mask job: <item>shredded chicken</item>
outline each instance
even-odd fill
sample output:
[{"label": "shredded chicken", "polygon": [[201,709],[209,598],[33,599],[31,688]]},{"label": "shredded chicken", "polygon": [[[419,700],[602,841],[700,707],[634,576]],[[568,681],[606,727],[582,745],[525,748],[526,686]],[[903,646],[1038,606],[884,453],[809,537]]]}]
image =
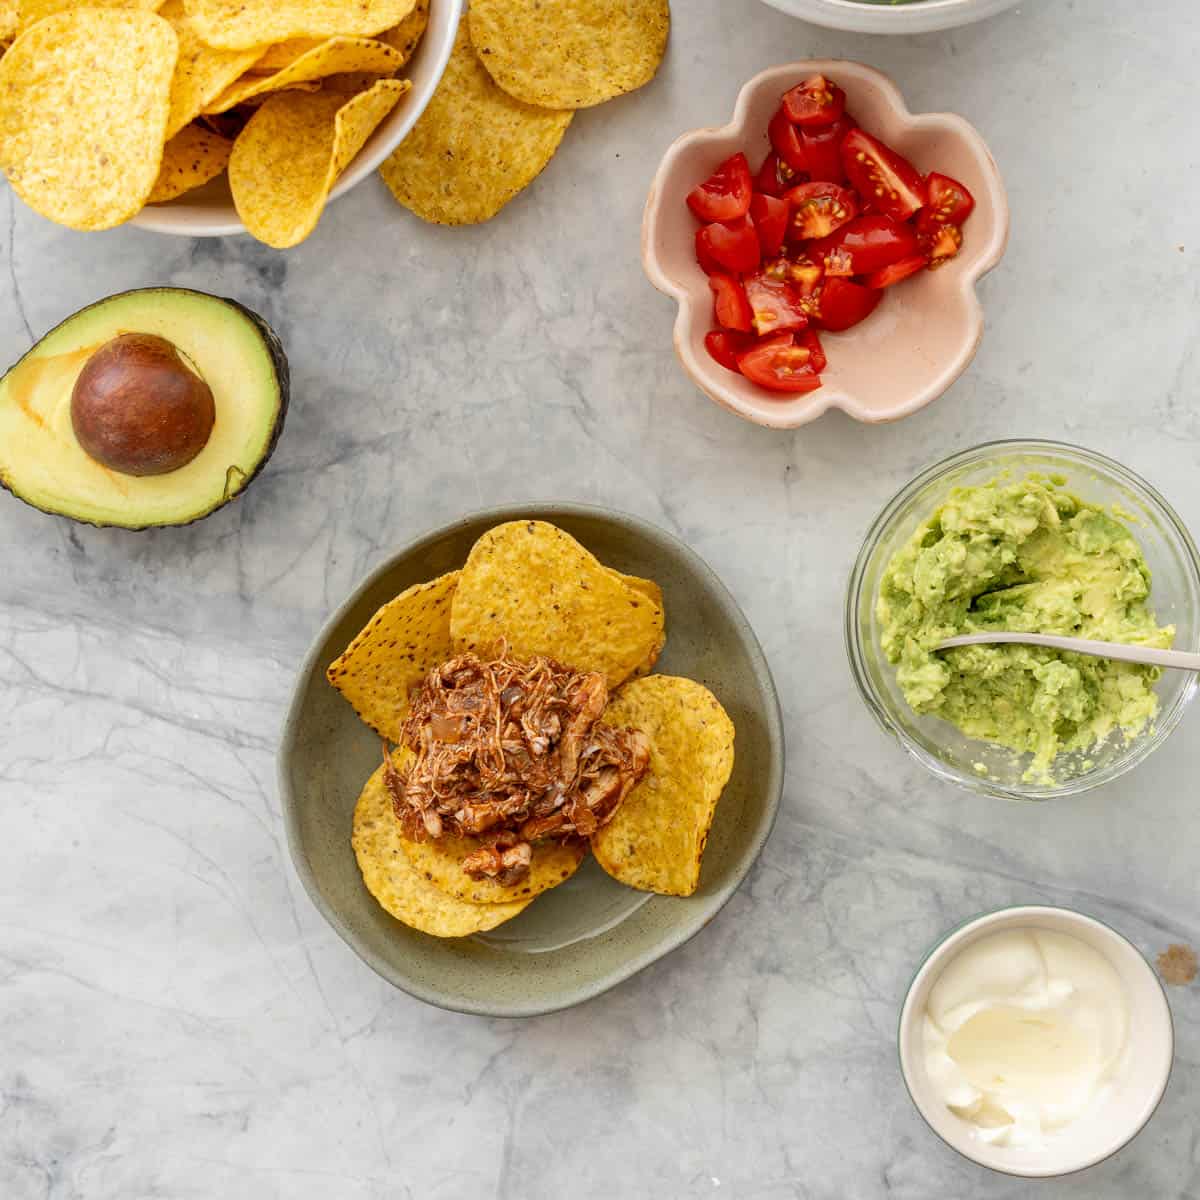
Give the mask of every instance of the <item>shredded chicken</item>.
[{"label": "shredded chicken", "polygon": [[599,723],[609,698],[602,674],[577,672],[543,656],[520,662],[501,650],[490,662],[467,653],[434,669],[414,692],[400,739],[417,757],[405,774],[393,767],[385,745],[385,780],[406,836],[414,840],[436,839],[446,834],[489,837],[491,841],[462,860],[463,871],[474,878],[493,878],[507,886],[528,874],[534,841],[589,837],[610,820],[649,766],[649,744],[644,734]]}]

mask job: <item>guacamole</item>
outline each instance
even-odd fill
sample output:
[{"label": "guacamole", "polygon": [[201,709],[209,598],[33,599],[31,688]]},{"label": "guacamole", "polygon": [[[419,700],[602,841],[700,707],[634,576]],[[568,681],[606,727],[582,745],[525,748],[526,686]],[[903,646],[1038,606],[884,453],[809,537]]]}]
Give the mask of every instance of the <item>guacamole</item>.
[{"label": "guacamole", "polygon": [[884,653],[897,667],[898,683],[914,711],[948,720],[968,736],[1034,755],[1026,779],[1053,783],[1050,766],[1061,753],[1089,751],[1115,731],[1132,738],[1155,716],[1158,704],[1152,685],[1161,672],[1153,668],[1020,645],[970,646],[933,654],[930,647],[948,636],[992,630],[1049,633],[1166,648],[1173,642],[1174,627],[1159,627],[1149,606],[1150,573],[1135,536],[1112,514],[1058,489],[1053,481],[1032,475],[1015,483],[1005,476],[984,485],[956,488],[886,566],[877,605]]}]

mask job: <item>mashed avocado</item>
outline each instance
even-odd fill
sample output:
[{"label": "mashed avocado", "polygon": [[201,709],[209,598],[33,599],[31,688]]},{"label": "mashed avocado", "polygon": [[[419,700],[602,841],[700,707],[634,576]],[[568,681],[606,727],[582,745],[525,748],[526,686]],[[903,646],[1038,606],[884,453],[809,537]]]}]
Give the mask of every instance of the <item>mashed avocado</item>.
[{"label": "mashed avocado", "polygon": [[1150,573],[1138,543],[1129,529],[1111,514],[1062,491],[1037,475],[1015,482],[1002,477],[985,485],[957,488],[887,565],[878,602],[884,653],[896,665],[899,685],[914,711],[948,720],[967,735],[1034,756],[1025,778],[1052,783],[1049,767],[1061,753],[1090,750],[1116,730],[1131,738],[1154,717],[1159,703],[1152,689],[1158,669],[1019,645],[961,647],[934,655],[929,648],[954,634],[1001,630],[1058,634],[1166,648],[1173,642],[1174,627],[1159,627],[1149,606]]}]

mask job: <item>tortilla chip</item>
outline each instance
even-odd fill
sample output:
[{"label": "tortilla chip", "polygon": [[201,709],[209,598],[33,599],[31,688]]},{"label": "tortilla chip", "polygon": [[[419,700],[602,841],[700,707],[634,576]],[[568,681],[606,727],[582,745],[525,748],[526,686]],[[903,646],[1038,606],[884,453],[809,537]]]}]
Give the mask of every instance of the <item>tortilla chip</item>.
[{"label": "tortilla chip", "polygon": [[718,799],[733,770],[735,727],[713,694],[691,679],[655,675],[630,682],[616,695],[602,718],[609,725],[639,729],[650,739],[651,770],[622,803],[612,820],[590,839],[597,862],[610,876],[632,887],[661,894],[687,896],[697,890],[702,856]]},{"label": "tortilla chip", "polygon": [[16,193],[36,211],[54,221],[81,230],[107,229],[126,221],[141,209],[156,182],[162,154],[178,40],[170,23],[153,14],[137,10],[84,8],[49,16],[22,34],[0,61],[0,165]]},{"label": "tortilla chip", "polygon": [[67,11],[82,8],[103,8],[136,9],[151,12],[159,11],[164,0],[0,0],[0,31],[4,24],[3,13],[10,8],[16,13],[14,28],[27,29],[45,17]]},{"label": "tortilla chip", "polygon": [[659,642],[664,626],[663,609],[612,573],[570,535],[548,523],[529,520],[496,525],[476,542],[465,564],[451,608],[451,632],[456,650],[488,654],[503,638],[516,658],[545,655],[580,670],[604,672],[610,688],[615,688],[647,660]]},{"label": "tortilla chip", "polygon": [[212,46],[227,49],[247,49],[301,37],[324,38],[339,36],[372,36],[396,25],[410,13],[415,0],[185,0],[188,13],[201,37]]},{"label": "tortilla chip", "polygon": [[428,582],[414,585],[380,608],[342,653],[327,669],[327,679],[352,706],[360,717],[380,735],[396,742],[409,707],[409,692],[433,669],[451,657],[450,616],[451,604],[461,572],[455,571]]},{"label": "tortilla chip", "polygon": [[203,42],[184,11],[183,0],[167,0],[160,14],[172,23],[179,40],[179,52],[171,87],[171,103],[166,133],[169,139],[202,113],[207,105],[254,64],[263,52],[261,47],[237,51],[217,50]]},{"label": "tortilla chip", "polygon": [[463,20],[445,72],[429,104],[409,134],[381,168],[381,174],[396,201],[426,221],[450,225],[478,223],[491,218],[538,175],[554,154],[573,115],[569,112],[553,112],[520,103],[496,87],[474,53]]},{"label": "tortilla chip", "polygon": [[231,142],[200,126],[188,125],[165,144],[158,178],[146,203],[163,203],[198,187],[219,175],[225,170],[232,148]]},{"label": "tortilla chip", "polygon": [[268,73],[284,69],[308,52],[324,44],[326,39],[316,38],[293,38],[269,46],[264,53],[255,63],[252,69],[256,72]]},{"label": "tortilla chip", "polygon": [[389,46],[371,39],[334,37],[320,43],[283,69],[264,75],[250,73],[237,80],[206,106],[205,113],[221,113],[260,94],[282,90],[344,72],[361,72],[376,76],[393,74],[401,64],[401,56]]},{"label": "tortilla chip", "polygon": [[411,866],[400,840],[400,826],[394,814],[390,795],[383,781],[383,765],[371,775],[361,794],[354,812],[352,844],[365,885],[382,907],[396,919],[413,928],[436,937],[460,937],[494,928],[519,914],[530,900],[491,904],[472,904],[451,897],[429,883]]},{"label": "tortilla chip", "polygon": [[506,0],[472,0],[468,16],[471,40],[494,81],[511,96],[530,104],[559,109],[589,107],[636,89],[654,77],[665,51],[670,27],[669,0]]},{"label": "tortilla chip", "polygon": [[402,838],[403,847],[412,866],[425,880],[447,895],[476,904],[528,900],[564,882],[573,875],[586,855],[586,843],[577,839],[569,842],[547,841],[534,845],[529,875],[515,885],[505,886],[489,879],[475,880],[463,871],[460,864],[466,855],[488,843],[487,838],[472,838],[445,835],[435,840],[415,842]]},{"label": "tortilla chip", "polygon": [[235,142],[229,165],[230,188],[237,212],[251,234],[268,245],[283,249],[303,241],[316,227],[333,184],[372,133],[412,84],[407,80],[382,79],[366,91],[350,97],[338,92],[307,94],[292,90],[268,97]]},{"label": "tortilla chip", "polygon": [[[614,575],[628,586],[646,596],[665,613],[665,605],[662,591],[658,584],[653,581],[619,573],[610,568],[610,573]],[[654,667],[666,644],[665,626],[660,632],[658,639],[650,654],[633,672],[634,677],[648,674]]]},{"label": "tortilla chip", "polygon": [[381,33],[378,38],[390,45],[402,55],[402,66],[410,60],[427,28],[429,20],[429,0],[416,0],[412,11],[399,24]]},{"label": "tortilla chip", "polygon": [[17,0],[0,0],[0,51],[6,48],[8,43],[12,40],[16,33],[19,23]]}]

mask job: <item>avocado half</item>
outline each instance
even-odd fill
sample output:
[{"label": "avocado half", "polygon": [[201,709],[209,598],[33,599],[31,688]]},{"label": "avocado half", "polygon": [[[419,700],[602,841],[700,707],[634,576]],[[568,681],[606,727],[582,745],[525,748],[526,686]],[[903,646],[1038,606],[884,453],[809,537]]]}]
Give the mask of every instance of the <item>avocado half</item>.
[{"label": "avocado half", "polygon": [[[205,517],[242,493],[268,461],[282,432],[289,401],[289,367],[279,338],[259,315],[233,300],[186,289],[146,288],[110,296],[76,313],[48,333],[0,379],[0,485],[33,507],[83,523],[132,529],[185,525]],[[75,434],[72,419],[72,392],[83,367],[99,348],[126,333],[154,334],[174,344],[212,390],[216,416],[206,445],[188,464],[166,474],[139,476],[113,471],[87,455]]]}]

